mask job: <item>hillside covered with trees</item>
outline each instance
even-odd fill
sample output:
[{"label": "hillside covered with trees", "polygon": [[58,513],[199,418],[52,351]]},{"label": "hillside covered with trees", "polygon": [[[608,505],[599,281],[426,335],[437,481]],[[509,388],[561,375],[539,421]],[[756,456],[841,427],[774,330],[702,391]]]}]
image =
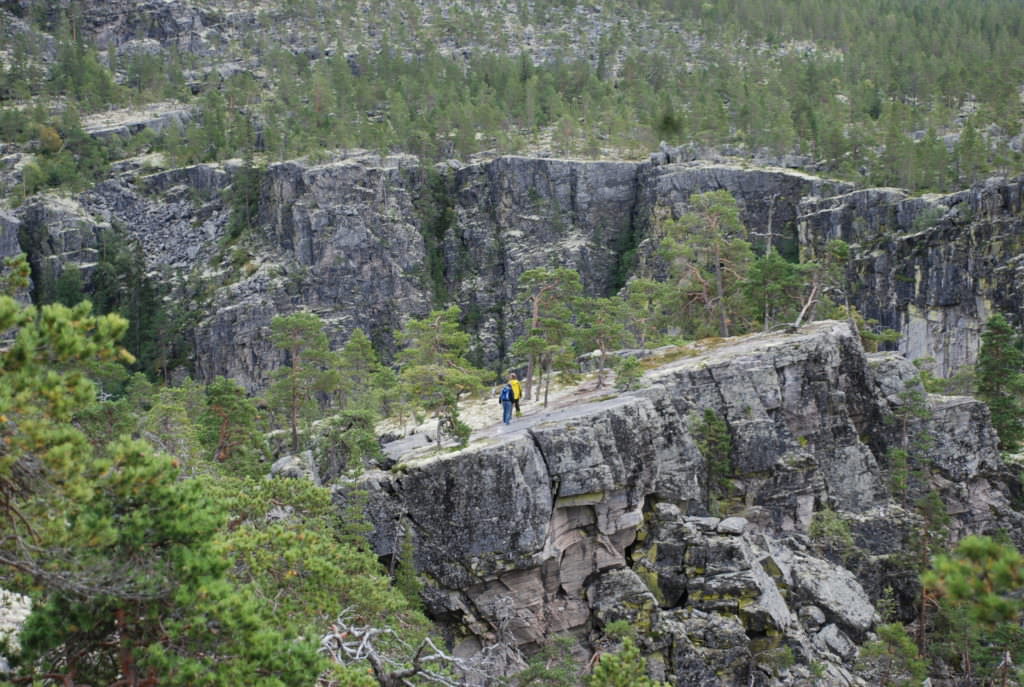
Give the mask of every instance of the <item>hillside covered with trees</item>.
[{"label": "hillside covered with trees", "polygon": [[[505,0],[449,3],[430,0],[140,0],[0,0],[0,572],[0,684],[124,686],[673,685],[1009,685],[1024,684],[1021,446],[1024,441],[1024,4],[1011,0],[708,0]],[[523,380],[525,420],[499,432],[496,393],[512,371]]]},{"label": "hillside covered with trees", "polygon": [[107,162],[124,152],[97,146],[80,131],[84,117],[109,108],[175,100],[192,110],[191,125],[130,143],[131,150],[162,150],[179,165],[257,154],[276,161],[338,148],[406,151],[434,160],[478,154],[540,151],[595,158],[643,156],[662,140],[674,145],[686,142],[762,157],[797,156],[805,166],[863,183],[941,192],[968,185],[989,174],[1019,170],[1023,148],[1020,127],[1024,10],[1011,0],[843,3],[765,1],[756,3],[642,2],[500,2],[496,3],[360,2],[210,3],[186,16],[205,31],[191,37],[147,3],[113,4],[103,12],[126,14],[125,26],[110,31],[101,26],[90,3],[9,3],[2,29],[6,39],[0,83],[0,137],[19,144],[37,141],[42,153],[20,191],[97,180]]}]

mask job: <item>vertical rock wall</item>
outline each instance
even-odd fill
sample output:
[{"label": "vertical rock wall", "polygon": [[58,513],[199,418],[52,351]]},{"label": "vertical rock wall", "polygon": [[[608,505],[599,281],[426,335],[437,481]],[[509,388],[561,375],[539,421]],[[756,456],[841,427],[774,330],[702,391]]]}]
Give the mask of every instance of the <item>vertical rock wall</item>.
[{"label": "vertical rock wall", "polygon": [[1024,324],[1024,221],[1021,216],[1023,179],[994,179],[954,195],[913,198],[894,189],[869,189],[831,198],[807,200],[801,207],[800,232],[803,245],[819,247],[835,237],[852,244],[855,255],[847,273],[853,284],[852,300],[866,315],[901,333],[899,348],[908,358],[935,357],[937,372],[946,377],[977,358],[983,324],[996,311],[1005,312],[1016,325]]},{"label": "vertical rock wall", "polygon": [[149,267],[182,286],[178,293],[203,312],[194,332],[195,373],[201,380],[227,374],[253,390],[264,386],[270,370],[283,361],[267,340],[272,317],[306,307],[324,317],[335,346],[360,326],[387,350],[404,318],[424,314],[436,303],[452,300],[462,307],[466,324],[477,336],[479,362],[497,367],[522,327],[523,309],[515,305],[517,277],[528,269],[559,264],[579,270],[588,295],[611,295],[634,270],[658,270],[650,259],[660,240],[659,217],[680,215],[692,194],[724,188],[735,196],[756,242],[772,236],[777,246],[814,255],[833,237],[847,241],[855,248],[847,276],[854,282],[852,301],[868,316],[903,333],[899,349],[910,357],[933,356],[944,376],[976,358],[981,326],[995,309],[1021,324],[1024,276],[1024,223],[1021,219],[1021,180],[996,180],[956,194],[913,198],[896,189],[853,190],[847,185],[791,171],[695,162],[671,163],[593,162],[507,157],[469,166],[445,165],[426,171],[413,156],[354,155],[323,164],[294,161],[273,164],[261,176],[258,223],[233,242],[224,237],[231,210],[224,194],[235,178],[239,163],[201,165],[151,174],[133,166],[74,199],[43,197],[10,213],[37,275],[52,281],[69,261],[88,271],[95,258],[97,234],[107,225],[122,229],[141,244]]}]

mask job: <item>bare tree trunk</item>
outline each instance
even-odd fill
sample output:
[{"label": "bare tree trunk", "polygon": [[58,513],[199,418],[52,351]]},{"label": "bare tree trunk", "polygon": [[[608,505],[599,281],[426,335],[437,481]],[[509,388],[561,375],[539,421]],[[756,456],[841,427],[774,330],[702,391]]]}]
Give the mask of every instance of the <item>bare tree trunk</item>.
[{"label": "bare tree trunk", "polygon": [[716,240],[714,250],[715,272],[716,291],[717,295],[720,320],[720,335],[727,338],[729,335],[728,321],[725,307],[724,290],[724,280],[722,272],[721,257],[721,248]]},{"label": "bare tree trunk", "polygon": [[[532,384],[534,369],[536,362],[536,355],[531,353],[528,360],[527,374],[522,395],[523,400],[532,400]],[[540,299],[539,294],[532,297],[531,308],[531,322],[530,327],[526,334],[529,338],[536,329],[539,323],[539,313]]]},{"label": "bare tree trunk", "polygon": [[293,351],[292,362],[291,397],[290,410],[291,438],[292,448],[293,454],[297,454],[299,450],[299,441],[297,429],[299,406],[297,376],[300,365],[299,354]]},{"label": "bare tree trunk", "polygon": [[[926,626],[928,621],[927,612],[927,606],[930,599],[926,588],[922,585],[920,597],[920,604],[915,632],[915,639],[919,655],[924,657],[927,647]],[[923,549],[922,559],[927,559],[928,544],[926,538]]]},{"label": "bare tree trunk", "polygon": [[550,369],[545,378],[544,396],[543,405],[546,408],[548,404],[548,400],[550,385]]}]

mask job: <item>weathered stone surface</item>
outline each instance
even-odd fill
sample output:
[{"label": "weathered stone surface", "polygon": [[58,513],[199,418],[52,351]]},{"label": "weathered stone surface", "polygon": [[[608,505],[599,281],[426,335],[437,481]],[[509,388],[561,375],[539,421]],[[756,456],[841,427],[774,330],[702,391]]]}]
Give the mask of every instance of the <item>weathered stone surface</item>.
[{"label": "weathered stone surface", "polygon": [[816,606],[812,605],[804,605],[799,612],[799,617],[804,626],[809,630],[815,631],[823,626],[826,620],[824,612]]},{"label": "weathered stone surface", "polygon": [[306,451],[299,454],[284,456],[274,462],[270,469],[270,474],[275,477],[305,479],[319,485],[320,478],[312,451]]},{"label": "weathered stone surface", "polygon": [[190,167],[145,174],[135,181],[130,177],[109,179],[78,197],[82,207],[97,220],[122,229],[141,246],[147,268],[154,271],[167,270],[178,279],[208,263],[216,248],[216,239],[220,237],[227,214],[220,194],[230,183],[230,173],[224,165],[198,165]]},{"label": "weathered stone surface", "polygon": [[627,567],[601,573],[587,589],[587,600],[595,619],[604,624],[618,620],[626,620],[635,626],[650,627],[657,604],[655,599],[638,575]]},{"label": "weathered stone surface", "polygon": [[654,216],[668,208],[675,217],[684,212],[692,194],[725,189],[737,199],[744,223],[753,231],[765,233],[770,221],[773,235],[778,238],[796,238],[800,204],[805,197],[831,196],[853,190],[851,185],[785,169],[753,169],[732,164],[715,164],[702,161],[680,162],[658,166],[646,166],[640,173],[637,215],[638,221],[649,232],[648,224]]},{"label": "weathered stone surface", "polygon": [[904,191],[893,189],[868,189],[829,198],[809,198],[800,206],[800,243],[811,252],[833,238],[842,238],[854,247],[854,258],[848,275],[854,279],[853,301],[863,313],[901,332],[900,350],[909,358],[934,357],[938,374],[948,376],[964,365],[974,363],[980,344],[980,333],[986,319],[996,311],[1006,313],[1017,323],[1023,322],[1024,222],[1020,216],[1024,178],[1009,179],[994,178],[963,191],[944,196],[909,197]]},{"label": "weathered stone surface", "polygon": [[155,134],[161,134],[172,128],[183,131],[192,119],[192,111],[175,103],[154,103],[144,108],[103,113],[84,118],[82,124],[84,131],[95,138],[103,140],[117,138],[126,139],[145,130]]},{"label": "weathered stone surface", "polygon": [[751,632],[783,631],[790,624],[790,612],[775,583],[762,567],[750,545],[744,538],[732,536],[714,536],[687,541],[686,563],[688,603],[701,610],[728,613],[739,617]]},{"label": "weathered stone surface", "polygon": [[743,627],[736,618],[730,616],[703,612],[694,609],[676,610],[665,617],[657,627],[673,637],[670,662],[676,679],[675,685],[699,685],[703,687],[718,687],[722,685],[746,684],[749,675],[751,655],[748,638]]},{"label": "weathered stone surface", "polygon": [[20,225],[20,220],[16,217],[4,211],[0,211],[0,257],[7,258],[20,252],[20,247],[18,241],[18,232]]},{"label": "weathered stone surface", "polygon": [[733,535],[739,535],[744,533],[748,526],[748,522],[746,518],[738,517],[730,517],[721,521],[718,526],[717,530],[720,534]]},{"label": "weathered stone surface", "polygon": [[[842,509],[857,510],[867,508],[883,494],[879,468],[869,445],[860,442],[861,429],[879,423],[881,410],[868,383],[868,373],[860,346],[850,338],[846,325],[815,325],[810,336],[753,337],[662,368],[651,375],[652,379],[679,391],[673,394],[684,415],[690,406],[715,409],[729,424],[735,449],[732,459],[739,480],[751,479],[747,502],[774,506],[773,516],[779,526],[785,522],[806,525],[807,508],[798,491],[781,494],[771,489],[773,481],[808,459],[818,467],[807,466],[811,474],[818,473],[830,498]],[[804,485],[815,481],[803,479]]]},{"label": "weathered stone surface", "polygon": [[38,298],[43,290],[51,299],[56,281],[69,264],[80,268],[83,281],[87,284],[98,259],[97,242],[100,232],[109,225],[97,222],[75,201],[54,195],[36,196],[17,210],[18,223],[17,228],[20,247],[28,256],[32,271],[34,298]]},{"label": "weathered stone surface", "polygon": [[821,649],[832,652],[844,660],[850,660],[857,654],[857,646],[834,624],[828,624],[815,635],[815,641]]},{"label": "weathered stone surface", "polygon": [[85,30],[94,44],[102,50],[131,43],[140,39],[152,39],[162,46],[199,54],[209,53],[220,41],[214,26],[223,19],[212,11],[185,0],[131,2],[123,0],[88,0],[82,9]]},{"label": "weathered stone surface", "polygon": [[575,268],[580,274],[587,294],[607,295],[615,284],[621,253],[628,244],[633,227],[633,208],[637,191],[637,163],[625,162],[582,162],[510,156],[456,170],[448,178],[453,224],[443,239],[446,287],[465,310],[482,314],[480,337],[498,349],[520,328],[519,318],[511,311],[519,275],[526,270],[555,264]]},{"label": "weathered stone surface", "polygon": [[[1020,181],[995,183],[940,198],[912,199],[891,188],[850,192],[850,186],[791,171],[693,162],[668,164],[592,162],[505,157],[480,164],[443,166],[435,183],[414,157],[355,154],[317,165],[295,160],[270,166],[263,178],[259,236],[247,237],[245,270],[223,264],[210,315],[196,330],[196,367],[200,378],[226,373],[252,389],[265,385],[265,371],[282,362],[266,343],[266,326],[272,317],[304,306],[326,318],[332,341],[339,346],[358,325],[386,345],[404,317],[426,313],[436,289],[444,289],[467,313],[486,359],[496,361],[506,353],[507,342],[521,331],[521,314],[511,306],[519,273],[556,262],[580,271],[587,293],[604,296],[619,284],[622,253],[639,242],[641,255],[653,251],[657,217],[683,211],[691,193],[724,188],[736,196],[750,229],[784,238],[794,239],[799,224],[803,246],[812,253],[830,238],[842,237],[855,244],[855,267],[865,288],[854,300],[863,311],[905,332],[902,350],[912,356],[930,354],[937,358],[940,375],[976,356],[980,323],[995,307],[1015,315],[1020,298]],[[204,165],[143,177],[137,189],[112,179],[81,198],[96,222],[125,226],[140,240],[151,264],[169,264],[177,270],[206,270],[229,215],[219,193],[230,182],[233,166]],[[764,418],[752,416],[746,436],[770,441],[772,433]],[[429,225],[438,232],[439,255],[428,259],[422,235]],[[749,453],[750,470],[761,470],[764,454]],[[246,325],[218,311],[245,312]]]},{"label": "weathered stone surface", "polygon": [[863,589],[852,573],[845,569],[823,560],[803,555],[799,555],[794,558],[792,571],[795,594],[806,602],[815,605],[824,611],[826,618],[835,623],[856,637],[862,637],[878,620],[877,614]]},{"label": "weathered stone surface", "polygon": [[390,158],[351,158],[311,167],[290,163],[273,164],[264,175],[260,216],[262,234],[257,237],[257,247],[262,241],[267,258],[253,257],[252,272],[217,292],[209,315],[196,329],[197,375],[205,380],[224,373],[253,389],[264,386],[270,370],[284,360],[269,342],[269,325],[274,316],[305,307],[324,318],[333,345],[340,346],[357,326],[385,344],[406,316],[426,314],[431,298],[422,281],[427,269],[407,172],[414,161],[400,155]]},{"label": "weathered stone surface", "polygon": [[[413,528],[417,566],[427,583],[424,599],[431,614],[449,626],[456,637],[475,636],[481,642],[494,631],[499,606],[522,644],[534,644],[555,631],[592,632],[622,617],[662,637],[645,650],[662,655],[667,674],[677,684],[746,684],[751,665],[773,674],[774,637],[783,637],[804,665],[820,660],[840,684],[859,684],[849,671],[856,642],[864,641],[877,619],[869,594],[851,571],[816,557],[804,535],[812,513],[826,504],[844,511],[856,541],[873,538],[868,550],[882,557],[900,551],[913,524],[886,494],[884,469],[873,457],[888,450],[889,438],[865,436],[892,414],[908,381],[901,363],[870,365],[846,323],[817,323],[794,335],[760,335],[734,340],[701,355],[668,363],[652,374],[650,388],[553,413],[546,422],[457,453],[400,462],[396,473],[371,472],[363,481],[371,495],[368,513],[377,529],[373,544],[384,557],[397,551],[402,522]],[[713,407],[728,422],[735,441],[736,480],[757,518],[692,515],[707,505],[706,466],[689,433],[695,408]],[[952,513],[960,530],[995,525],[993,516],[982,522],[966,514],[967,504],[984,499],[989,514],[1007,508],[998,480],[980,473],[987,463],[952,463],[968,473],[959,492],[953,483],[937,485],[963,501],[965,510]],[[981,427],[956,426],[967,446],[984,446],[989,430],[980,416]],[[807,475],[814,489],[791,499],[793,474]],[[867,475],[853,475],[850,454],[869,459]],[[935,421],[936,445],[956,444]],[[875,380],[880,370],[892,373],[895,379]],[[874,593],[884,580],[871,578]],[[940,410],[946,400],[930,398]]]},{"label": "weathered stone surface", "polygon": [[[686,201],[690,193],[724,187],[737,195],[753,228],[760,229],[770,214],[781,235],[792,233],[797,197],[844,186],[786,170],[755,170],[726,165],[671,165],[660,167],[630,162],[594,162],[508,157],[471,165],[444,165],[429,174],[413,156],[355,153],[319,164],[296,160],[271,165],[262,176],[258,226],[226,253],[220,244],[231,211],[221,194],[231,184],[239,162],[196,166],[146,175],[145,167],[123,167],[123,176],[112,178],[79,197],[94,223],[123,227],[142,245],[149,267],[164,268],[175,283],[191,273],[210,301],[195,333],[195,375],[203,380],[225,374],[253,390],[265,386],[268,372],[283,361],[268,343],[267,327],[272,317],[306,307],[326,319],[332,344],[339,345],[359,326],[388,350],[393,332],[409,316],[425,314],[440,289],[459,304],[472,326],[485,360],[496,361],[506,354],[507,343],[522,330],[522,313],[513,306],[518,276],[527,269],[557,263],[580,271],[587,294],[606,295],[620,284],[623,254],[655,230],[653,218]],[[423,235],[429,232],[438,243],[438,255],[428,257]],[[146,117],[110,126],[136,128]],[[164,123],[162,110],[149,118]]]},{"label": "weathered stone surface", "polygon": [[[19,243],[19,234],[21,223],[17,217],[4,211],[0,210],[0,261],[23,252]],[[29,291],[26,287],[21,293],[14,294],[16,298],[27,303],[30,299]]]}]

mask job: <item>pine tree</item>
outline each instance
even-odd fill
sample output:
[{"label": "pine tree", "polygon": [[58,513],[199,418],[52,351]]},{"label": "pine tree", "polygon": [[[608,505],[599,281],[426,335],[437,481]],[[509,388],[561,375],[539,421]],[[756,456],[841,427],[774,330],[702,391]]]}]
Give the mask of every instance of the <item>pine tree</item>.
[{"label": "pine tree", "polygon": [[459,323],[460,310],[456,305],[444,310],[434,310],[426,318],[409,320],[398,336],[405,346],[399,353],[400,381],[403,392],[414,404],[438,417],[438,443],[442,440],[442,426],[447,422],[451,422],[460,444],[464,446],[469,436],[469,428],[458,420],[458,403],[461,396],[481,389],[486,372],[476,368],[465,358],[469,348],[470,335],[462,330]]},{"label": "pine tree", "polygon": [[729,191],[719,190],[690,196],[690,210],[677,221],[665,223],[667,236],[662,245],[663,253],[669,261],[681,304],[680,311],[710,322],[715,321],[720,336],[729,337],[731,320],[739,314],[735,302],[739,286],[746,277],[753,255],[747,238],[747,231],[740,218],[738,205]]},{"label": "pine tree", "polygon": [[1024,602],[1019,593],[1024,584],[1024,556],[1011,545],[1000,543],[989,537],[973,535],[963,538],[951,554],[937,556],[930,570],[922,576],[922,583],[944,612],[960,625],[954,629],[964,633],[969,660],[961,664],[965,671],[975,672],[979,678],[992,680],[986,684],[1009,684],[1010,670],[1024,659],[1024,631],[1020,625],[1024,609]]},{"label": "pine tree", "polygon": [[345,345],[337,352],[334,362],[338,377],[337,390],[337,407],[344,409],[366,408],[381,414],[397,381],[391,369],[381,364],[370,340],[360,328],[353,331]]},{"label": "pine tree", "polygon": [[989,406],[992,424],[998,434],[1001,447],[1008,452],[1016,449],[1024,438],[1024,353],[1017,346],[1016,333],[1004,316],[997,312],[988,320],[982,333],[982,344],[977,363],[977,395]]},{"label": "pine tree", "polygon": [[631,637],[627,636],[622,638],[621,646],[617,652],[602,654],[592,672],[586,679],[586,687],[665,687],[666,683],[661,683],[648,677],[646,664],[635,642]]},{"label": "pine tree", "polygon": [[782,322],[794,322],[799,314],[802,303],[802,291],[807,281],[807,275],[814,269],[813,265],[792,263],[781,256],[772,245],[768,245],[765,255],[753,261],[742,287],[746,307],[752,320],[762,320],[763,331],[768,331],[771,327]]},{"label": "pine tree", "polygon": [[628,281],[620,296],[624,298],[626,303],[626,325],[641,348],[646,347],[653,336],[664,331],[667,327],[669,286],[663,282],[641,277],[634,277]]},{"label": "pine tree", "polygon": [[328,340],[320,317],[310,312],[300,311],[289,315],[277,316],[272,320],[270,339],[274,346],[286,354],[286,364],[273,372],[273,381],[267,391],[267,399],[275,413],[282,417],[291,437],[291,450],[297,453],[300,449],[300,428],[319,411],[318,397],[326,393],[331,386],[331,377],[328,370],[330,352]]},{"label": "pine tree", "polygon": [[632,340],[626,325],[626,305],[621,298],[608,298],[606,299],[586,299],[583,309],[585,313],[578,337],[584,347],[598,351],[597,388],[603,387],[605,370],[607,366],[607,356],[609,351],[626,346]]},{"label": "pine tree", "polygon": [[877,639],[864,645],[858,659],[858,669],[867,672],[871,675],[873,683],[881,687],[917,687],[927,675],[927,664],[919,655],[916,647],[903,626],[897,623],[880,625],[876,629]]},{"label": "pine tree", "polygon": [[207,453],[208,458],[218,464],[229,474],[240,476],[258,476],[267,472],[267,465],[260,465],[267,453],[264,429],[261,425],[259,414],[254,402],[247,396],[244,389],[232,380],[219,376],[206,388],[205,404],[198,418],[198,436]]},{"label": "pine tree", "polygon": [[311,684],[323,668],[311,635],[306,639],[280,625],[272,626],[252,593],[229,583],[225,577],[226,564],[215,536],[224,523],[223,512],[195,480],[182,480],[177,461],[134,439],[87,436],[74,417],[96,404],[96,387],[82,372],[82,360],[132,360],[116,343],[129,325],[118,315],[94,316],[87,302],[70,308],[56,303],[36,309],[0,295],[0,329],[14,333],[14,340],[0,354],[0,491],[4,536],[0,542],[0,586],[33,594],[34,606],[21,635],[23,652],[13,678],[18,682],[53,680],[79,684],[140,684],[157,676],[165,685]]},{"label": "pine tree", "polygon": [[525,337],[517,341],[513,351],[528,357],[527,376],[523,386],[523,400],[533,399],[533,386],[534,376],[543,360],[552,360],[558,347],[565,341],[565,327],[569,322],[573,305],[582,293],[582,284],[578,272],[569,268],[538,268],[524,271],[518,279],[518,303],[529,306],[529,316]]},{"label": "pine tree", "polygon": [[727,422],[713,408],[705,408],[700,419],[694,426],[693,435],[698,448],[705,460],[709,492],[720,494],[726,490],[727,480],[733,473],[733,466],[731,458],[732,448],[732,437]]},{"label": "pine tree", "polygon": [[965,124],[955,147],[954,152],[957,174],[957,181],[962,184],[974,184],[980,180],[982,171],[986,165],[985,150],[984,143],[974,124],[973,118],[969,118]]}]

